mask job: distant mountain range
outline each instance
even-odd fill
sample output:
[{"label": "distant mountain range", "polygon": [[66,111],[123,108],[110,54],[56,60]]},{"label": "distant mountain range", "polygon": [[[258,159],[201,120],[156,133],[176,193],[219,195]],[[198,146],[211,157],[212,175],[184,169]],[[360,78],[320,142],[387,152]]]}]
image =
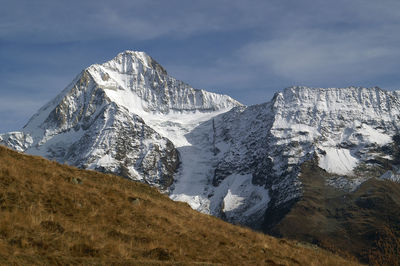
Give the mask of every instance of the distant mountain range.
[{"label": "distant mountain range", "polygon": [[77,167],[113,173],[157,187],[175,200],[187,202],[196,210],[276,235],[291,237],[327,246],[332,244],[337,248],[344,249],[365,259],[362,253],[373,245],[379,236],[374,235],[384,224],[391,228],[400,222],[400,91],[386,91],[379,88],[320,88],[292,87],[275,94],[270,102],[246,107],[230,97],[195,89],[168,75],[166,70],[153,59],[143,52],[125,51],[106,63],[93,65],[84,70],[57,97],[41,108],[21,131],[0,134],[0,143],[19,151],[41,156]]}]

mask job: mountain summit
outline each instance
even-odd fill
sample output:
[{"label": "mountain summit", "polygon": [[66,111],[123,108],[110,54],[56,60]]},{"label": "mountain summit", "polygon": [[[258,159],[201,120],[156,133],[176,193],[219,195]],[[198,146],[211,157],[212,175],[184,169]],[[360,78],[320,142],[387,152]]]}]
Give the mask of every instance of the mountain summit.
[{"label": "mountain summit", "polygon": [[[353,254],[361,254],[366,245],[371,245],[374,239],[368,230],[374,230],[387,221],[400,221],[394,210],[400,210],[400,133],[400,92],[386,91],[376,87],[322,88],[290,87],[276,94],[270,102],[247,107],[227,96],[195,89],[186,84],[167,75],[167,71],[151,57],[142,52],[125,51],[106,63],[92,65],[80,73],[66,89],[37,112],[20,132],[13,132],[0,135],[0,142],[14,149],[83,168],[113,173],[152,185],[169,194],[172,199],[186,202],[196,210],[271,233],[323,244],[326,239],[337,242],[339,246],[351,246]],[[348,225],[359,220],[348,217],[370,217],[362,222],[363,226],[356,232]],[[389,187],[394,196],[389,204],[382,191]],[[339,231],[350,243],[335,238]],[[372,205],[378,207],[370,211]]]},{"label": "mountain summit", "polygon": [[177,141],[185,141],[183,135],[201,121],[241,104],[229,97],[191,88],[190,86],[167,75],[165,69],[144,52],[125,51],[119,54],[113,59],[101,65],[95,64],[82,71],[58,96],[39,110],[29,121],[22,131],[5,134],[0,137],[3,143],[17,150],[22,151],[83,168],[92,169],[119,174],[131,179],[138,180],[166,189],[172,184],[173,176],[178,169],[179,157],[174,143],[168,138],[171,130]]}]

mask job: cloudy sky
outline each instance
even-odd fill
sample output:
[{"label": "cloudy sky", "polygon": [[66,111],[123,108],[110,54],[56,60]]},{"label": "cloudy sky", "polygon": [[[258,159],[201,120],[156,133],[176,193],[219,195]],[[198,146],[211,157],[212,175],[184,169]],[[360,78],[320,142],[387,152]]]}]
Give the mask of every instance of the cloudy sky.
[{"label": "cloudy sky", "polygon": [[196,1],[174,0],[78,0],[61,1],[47,0],[0,0],[0,132],[19,130],[35,111],[58,94],[81,70],[94,63],[101,63],[110,59],[120,52],[126,50],[145,51],[163,65],[171,75],[195,87],[229,95],[247,105],[269,101],[275,92],[294,85],[317,87],[378,86],[385,89],[400,89],[400,1],[341,0],[329,1],[293,0],[208,0]]}]

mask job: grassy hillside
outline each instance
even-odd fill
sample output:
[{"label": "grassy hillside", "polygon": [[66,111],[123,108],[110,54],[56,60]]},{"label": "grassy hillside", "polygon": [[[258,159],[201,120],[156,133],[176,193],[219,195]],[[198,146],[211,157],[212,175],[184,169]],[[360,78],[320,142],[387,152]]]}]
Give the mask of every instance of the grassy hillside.
[{"label": "grassy hillside", "polygon": [[24,155],[0,146],[0,265],[53,264],[98,264],[102,265],[119,264],[129,265],[144,264],[157,265],[162,263],[210,265],[214,264],[247,265],[350,265],[356,264],[318,248],[287,240],[273,238],[247,229],[226,223],[216,218],[193,211],[187,204],[174,202],[151,187],[115,176],[77,169],[46,160],[42,158]]}]

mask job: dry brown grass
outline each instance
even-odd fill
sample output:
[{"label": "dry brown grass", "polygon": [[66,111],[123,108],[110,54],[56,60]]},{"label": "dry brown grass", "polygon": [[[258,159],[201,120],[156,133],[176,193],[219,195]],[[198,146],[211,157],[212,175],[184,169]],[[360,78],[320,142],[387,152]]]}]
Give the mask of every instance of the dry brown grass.
[{"label": "dry brown grass", "polygon": [[95,265],[135,265],[139,264],[152,265],[166,264],[181,265],[193,264],[206,265],[350,265],[356,264],[318,248],[283,239],[278,239],[254,232],[248,229],[226,223],[216,218],[195,212],[186,204],[171,201],[168,197],[159,193],[156,189],[112,175],[107,175],[92,171],[86,171],[63,165],[37,157],[24,155],[0,146],[0,263],[8,265],[25,265],[29,264],[50,265],[74,265],[78,264]]},{"label": "dry brown grass", "polygon": [[399,231],[389,227],[385,226],[384,227],[377,240],[374,247],[369,252],[369,260],[371,265],[385,265],[400,266],[400,236]]}]

